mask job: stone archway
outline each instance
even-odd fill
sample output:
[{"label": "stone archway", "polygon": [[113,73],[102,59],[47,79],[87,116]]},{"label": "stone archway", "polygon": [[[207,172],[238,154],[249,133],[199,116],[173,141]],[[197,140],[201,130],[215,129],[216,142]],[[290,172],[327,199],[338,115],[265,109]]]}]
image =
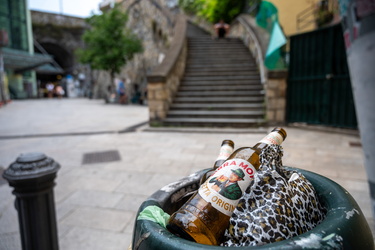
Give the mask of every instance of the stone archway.
[{"label": "stone archway", "polygon": [[[58,44],[49,42],[40,43],[40,44],[45,51],[49,54],[53,56],[53,58],[58,65],[64,70],[64,74],[70,74],[73,72],[74,66],[74,55],[63,47]],[[37,48],[35,48],[35,51],[38,52],[43,53]]]}]

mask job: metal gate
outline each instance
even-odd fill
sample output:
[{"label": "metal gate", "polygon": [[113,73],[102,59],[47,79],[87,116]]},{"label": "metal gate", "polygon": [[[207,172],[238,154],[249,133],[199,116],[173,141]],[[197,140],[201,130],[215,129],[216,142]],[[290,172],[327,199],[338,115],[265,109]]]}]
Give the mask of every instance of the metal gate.
[{"label": "metal gate", "polygon": [[341,24],[306,33],[296,35],[291,37],[290,60],[287,96],[287,120],[289,123],[298,122],[348,128],[357,128],[357,124],[350,79]]}]

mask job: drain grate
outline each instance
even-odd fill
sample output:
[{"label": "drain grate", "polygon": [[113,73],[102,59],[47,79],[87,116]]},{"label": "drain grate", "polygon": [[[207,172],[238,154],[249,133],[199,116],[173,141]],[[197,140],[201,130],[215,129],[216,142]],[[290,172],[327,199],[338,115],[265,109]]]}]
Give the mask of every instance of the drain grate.
[{"label": "drain grate", "polygon": [[90,153],[86,153],[83,155],[83,159],[82,164],[87,164],[100,163],[109,162],[120,161],[121,159],[119,152],[116,150],[109,150],[111,151],[94,152]]}]

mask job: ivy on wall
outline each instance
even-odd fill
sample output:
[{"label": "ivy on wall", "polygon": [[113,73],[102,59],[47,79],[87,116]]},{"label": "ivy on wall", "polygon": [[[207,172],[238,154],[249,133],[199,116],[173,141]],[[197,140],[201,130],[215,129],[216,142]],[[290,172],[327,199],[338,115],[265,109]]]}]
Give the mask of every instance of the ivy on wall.
[{"label": "ivy on wall", "polygon": [[242,0],[179,0],[179,6],[187,12],[190,13],[195,14],[204,18],[213,23],[217,22],[222,19],[226,22],[229,23],[238,15],[242,12],[245,6],[246,1]]}]

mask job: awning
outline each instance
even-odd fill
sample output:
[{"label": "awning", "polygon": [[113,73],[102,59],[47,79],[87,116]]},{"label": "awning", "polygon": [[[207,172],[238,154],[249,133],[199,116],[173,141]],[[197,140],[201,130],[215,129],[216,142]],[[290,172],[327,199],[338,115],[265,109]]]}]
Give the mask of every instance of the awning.
[{"label": "awning", "polygon": [[5,69],[11,69],[18,73],[34,69],[40,66],[54,62],[52,56],[48,55],[41,54],[39,53],[31,54],[25,51],[17,50],[4,47],[2,49],[4,64]]},{"label": "awning", "polygon": [[52,75],[63,74],[64,72],[64,70],[56,64],[57,65],[55,65],[51,63],[49,64],[45,64],[38,67],[34,69],[38,74],[47,74]]}]

